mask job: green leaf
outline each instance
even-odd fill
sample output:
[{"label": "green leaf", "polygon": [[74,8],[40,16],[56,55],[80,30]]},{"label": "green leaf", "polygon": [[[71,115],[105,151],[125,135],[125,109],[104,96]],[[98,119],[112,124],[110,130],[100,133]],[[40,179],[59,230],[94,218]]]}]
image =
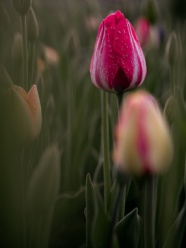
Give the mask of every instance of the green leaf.
[{"label": "green leaf", "polygon": [[28,205],[31,210],[32,211],[37,215],[41,215],[46,212],[51,208],[51,205],[53,205],[56,198],[59,190],[60,178],[60,156],[58,148],[54,145],[51,145],[46,149],[41,157],[41,158],[38,165],[32,175],[28,190]]},{"label": "green leaf", "polygon": [[115,248],[120,248],[117,236],[115,233],[113,236],[113,240],[112,247]]},{"label": "green leaf", "polygon": [[112,208],[112,204],[115,198],[115,196],[117,192],[118,188],[118,184],[116,179],[115,179],[112,185],[110,193],[110,200],[109,204],[110,210],[110,212]]},{"label": "green leaf", "polygon": [[28,220],[29,225],[28,228],[30,231],[30,236],[28,239],[31,246],[36,248],[43,247],[47,247],[48,245],[54,208],[55,200],[59,191],[60,177],[60,154],[58,148],[54,145],[50,145],[44,152],[42,155],[38,165],[33,173],[29,186],[27,195],[28,211],[29,211]]},{"label": "green leaf", "polygon": [[24,247],[24,242],[25,232],[24,228],[25,218],[25,202],[23,201],[25,193],[23,185],[23,177],[24,179],[22,159],[23,155],[23,151],[20,147],[15,145],[12,141],[6,140],[6,136],[1,135],[3,130],[1,128],[0,133],[1,140],[0,145],[0,227],[1,231],[0,238],[0,247]]},{"label": "green leaf", "polygon": [[84,214],[85,202],[85,189],[83,188],[77,192],[73,194],[64,194],[59,196],[56,201],[54,213],[53,218],[51,236],[51,246],[54,247],[77,247],[81,245],[85,242],[85,218]]},{"label": "green leaf", "polygon": [[88,248],[93,247],[92,244],[92,226],[95,214],[95,192],[92,184],[91,179],[89,174],[87,174],[86,181],[86,247]]},{"label": "green leaf", "polygon": [[98,191],[95,191],[96,195],[94,198],[96,202],[95,203],[96,210],[94,222],[93,227],[93,234],[92,232],[93,238],[93,247],[97,248],[108,247],[109,234],[109,230],[110,222],[109,218],[106,212],[105,211],[103,202],[100,196]]},{"label": "green leaf", "polygon": [[99,248],[100,247],[107,247],[108,236],[109,220],[107,214],[105,213],[103,201],[99,193],[99,187],[93,185],[89,174],[87,175],[86,184],[86,228],[87,234],[86,232],[87,237],[86,244],[88,248],[93,247]]},{"label": "green leaf", "polygon": [[181,248],[182,246],[183,238],[186,231],[186,201],[182,209],[178,215],[175,221],[170,229],[168,233],[167,238],[163,247],[164,248]]},{"label": "green leaf", "polygon": [[138,246],[140,235],[141,223],[141,219],[139,215],[138,214],[138,209],[136,208],[133,210],[128,214],[116,225],[115,229],[116,235],[117,233],[118,240],[120,247],[124,247],[137,248]]},{"label": "green leaf", "polygon": [[186,159],[185,162],[185,166],[184,179],[184,191],[186,197]]},{"label": "green leaf", "polygon": [[108,242],[109,228],[109,221],[108,217],[105,213],[105,212],[99,209],[96,215],[96,216],[93,229],[93,239],[94,247],[97,248],[107,247]]},{"label": "green leaf", "polygon": [[1,66],[0,67],[0,89],[6,89],[10,88],[13,84],[12,80],[9,75],[5,68]]}]

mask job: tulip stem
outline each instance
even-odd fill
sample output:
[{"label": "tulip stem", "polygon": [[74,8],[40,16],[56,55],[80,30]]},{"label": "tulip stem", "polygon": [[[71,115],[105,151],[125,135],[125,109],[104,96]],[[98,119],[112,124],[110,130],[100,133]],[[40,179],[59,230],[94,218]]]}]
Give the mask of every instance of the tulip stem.
[{"label": "tulip stem", "polygon": [[[126,198],[122,196],[125,194],[126,189],[126,185],[129,179],[126,175],[120,173],[120,171],[117,171],[117,176],[116,174],[118,185],[119,186],[115,195],[115,196],[112,207],[111,212],[111,219],[109,233],[108,242],[108,246],[106,246],[111,248],[113,245],[113,232],[115,225],[117,221],[117,218],[118,210],[122,209],[121,208],[121,204],[122,206],[124,205],[120,203]],[[123,202],[124,204],[125,207],[125,202]]]},{"label": "tulip stem", "polygon": [[[126,186],[124,186],[122,191],[121,196],[122,199],[119,204],[118,208],[117,219],[118,221],[124,217],[125,207],[126,190]],[[121,93],[116,93],[118,106],[118,116],[119,118],[119,114],[123,98],[124,94],[125,93],[123,93],[119,92]]]},{"label": "tulip stem", "polygon": [[35,65],[35,44],[33,41],[31,44],[31,63],[30,78],[30,83],[29,81],[30,85],[31,86],[34,82],[35,84],[34,79]]},{"label": "tulip stem", "polygon": [[118,113],[122,102],[122,101],[124,93],[117,93],[116,96],[117,94],[118,106]]},{"label": "tulip stem", "polygon": [[102,91],[101,99],[102,101],[102,137],[103,155],[104,160],[103,165],[104,183],[104,198],[105,210],[107,211],[109,203],[110,191],[110,162],[109,145],[109,141],[108,114],[108,93],[104,91]]},{"label": "tulip stem", "polygon": [[120,205],[120,201],[122,197],[123,191],[123,185],[119,185],[119,187],[115,196],[114,204],[113,207],[111,217],[112,219],[111,220],[109,233],[108,242],[108,247],[111,248],[112,248],[113,244],[113,233],[114,227],[116,223],[116,219],[118,207]]},{"label": "tulip stem", "polygon": [[154,237],[155,231],[155,208],[156,204],[155,193],[155,178],[151,176],[148,176],[145,180],[144,200],[144,248],[154,248],[155,246],[155,235]]},{"label": "tulip stem", "polygon": [[28,58],[27,41],[27,32],[26,19],[26,15],[22,15],[24,16],[21,16],[21,24],[22,40],[22,48],[23,64],[23,86],[25,86],[25,90],[28,90]]}]

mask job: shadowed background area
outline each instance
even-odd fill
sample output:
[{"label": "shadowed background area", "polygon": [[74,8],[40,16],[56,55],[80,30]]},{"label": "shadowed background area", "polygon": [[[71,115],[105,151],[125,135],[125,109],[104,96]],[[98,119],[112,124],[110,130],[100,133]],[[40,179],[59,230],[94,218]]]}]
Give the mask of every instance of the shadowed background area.
[{"label": "shadowed background area", "polygon": [[[33,0],[32,5],[36,18],[39,31],[38,39],[32,40],[32,28],[28,28],[28,66],[29,90],[34,83],[37,87],[42,111],[42,127],[39,136],[31,143],[21,150],[14,144],[9,127],[4,121],[9,114],[0,99],[0,191],[1,204],[7,192],[11,192],[17,183],[13,175],[18,173],[17,167],[21,170],[24,188],[23,196],[35,194],[30,188],[32,184],[38,184],[41,189],[36,197],[39,204],[36,213],[41,213],[41,206],[47,209],[42,218],[37,222],[37,215],[33,217],[30,208],[26,209],[25,216],[29,223],[22,232],[28,232],[29,247],[49,247],[53,248],[62,247],[86,247],[86,207],[85,196],[86,174],[90,174],[93,183],[101,196],[103,195],[103,173],[102,168],[103,162],[101,136],[101,113],[100,92],[91,82],[89,68],[98,28],[101,22],[108,14],[119,9],[134,26],[139,18],[144,17],[148,20],[154,32],[146,45],[142,46],[145,56],[148,70],[146,79],[140,87],[147,90],[156,97],[167,118],[171,128],[175,146],[175,157],[170,172],[158,180],[158,213],[156,217],[156,239],[157,247],[161,248],[169,229],[185,202],[184,183],[186,140],[186,114],[185,107],[186,89],[185,85],[186,79],[185,69],[186,65],[186,51],[185,47],[186,37],[186,1],[182,0],[79,0]],[[13,84],[23,87],[23,80],[22,42],[21,35],[20,18],[14,9],[11,0],[0,0],[0,90],[3,95],[5,77],[1,71],[5,68]],[[130,212],[137,207],[140,216],[143,210],[141,206],[142,186],[141,180],[133,180],[127,192],[126,213]],[[109,145],[112,157],[114,130],[118,115],[117,102],[115,94],[109,94]],[[51,172],[49,168],[40,182],[36,175],[42,175],[43,164],[50,163],[56,168]],[[17,201],[13,198],[8,198],[8,205],[3,205],[0,213],[3,221],[4,211],[10,214],[7,209]],[[6,163],[12,173],[8,180],[2,176],[6,168]],[[44,246],[36,246],[30,241],[34,239]],[[43,226],[47,226],[45,234],[41,231]],[[23,197],[17,187],[18,197]],[[52,203],[49,210],[47,208],[48,202]],[[17,205],[21,215],[22,211],[21,206]],[[185,225],[181,233],[186,234]],[[175,99],[168,102],[171,96]],[[60,179],[59,185],[54,182]],[[12,229],[17,229],[13,224]],[[41,241],[37,236],[42,236]],[[51,217],[45,219],[45,215]],[[180,243],[184,242],[183,238]],[[39,168],[39,172],[35,172]]]}]

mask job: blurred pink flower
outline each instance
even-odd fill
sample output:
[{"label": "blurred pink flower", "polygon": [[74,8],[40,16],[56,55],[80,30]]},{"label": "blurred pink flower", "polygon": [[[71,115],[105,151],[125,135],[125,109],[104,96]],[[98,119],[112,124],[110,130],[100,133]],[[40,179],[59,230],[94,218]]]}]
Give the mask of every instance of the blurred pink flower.
[{"label": "blurred pink flower", "polygon": [[46,69],[48,65],[49,66],[56,66],[58,65],[60,60],[59,55],[55,49],[51,47],[44,45],[42,47],[43,57],[45,58],[41,58],[39,56],[36,61],[37,65],[37,67],[38,77],[42,76],[42,75]]},{"label": "blurred pink flower", "polygon": [[142,91],[135,92],[127,96],[123,103],[117,125],[115,131],[115,145],[113,155],[113,159],[116,166],[123,172],[136,175],[147,173],[148,174],[157,174],[162,172],[167,169],[171,161],[173,153],[173,146],[168,126],[158,105],[154,97],[148,93],[141,90]]},{"label": "blurred pink flower", "polygon": [[59,62],[59,55],[56,50],[51,47],[45,46],[43,48],[45,58],[47,63],[51,65],[57,65]]},{"label": "blurred pink flower", "polygon": [[96,30],[99,26],[101,21],[99,17],[94,16],[90,16],[86,18],[86,27],[90,30]]},{"label": "blurred pink flower", "polygon": [[116,12],[107,16],[102,22],[99,28],[93,54],[91,61],[90,68],[91,79],[94,85],[100,89],[112,92],[123,92],[136,87],[140,85],[144,81],[147,71],[145,58],[139,42],[134,30],[132,26],[128,20],[124,16],[120,11],[116,11]]},{"label": "blurred pink flower", "polygon": [[153,49],[158,49],[163,39],[164,33],[164,31],[162,27],[154,24],[153,26],[150,22],[149,22],[147,18],[143,17],[140,17],[136,22],[134,26],[135,26],[135,28],[136,34],[142,47],[146,50]]},{"label": "blurred pink flower", "polygon": [[135,30],[138,38],[141,45],[141,46],[145,46],[143,45],[147,44],[149,38],[150,30],[150,22],[144,17],[142,17],[138,19],[135,25]]}]

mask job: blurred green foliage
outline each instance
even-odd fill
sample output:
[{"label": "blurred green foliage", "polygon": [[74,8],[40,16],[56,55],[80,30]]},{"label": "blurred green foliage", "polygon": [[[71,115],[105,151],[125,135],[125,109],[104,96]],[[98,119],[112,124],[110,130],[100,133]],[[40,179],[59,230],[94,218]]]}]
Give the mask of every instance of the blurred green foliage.
[{"label": "blurred green foliage", "polygon": [[[169,119],[175,146],[175,155],[171,169],[167,174],[158,178],[157,198],[156,233],[156,247],[175,247],[172,237],[179,241],[179,248],[183,247],[184,237],[186,233],[185,220],[185,187],[186,183],[185,172],[186,134],[186,111],[185,107],[186,93],[186,48],[185,1],[168,0],[160,1],[135,0],[131,1],[75,0],[33,0],[33,7],[39,27],[39,38],[35,41],[28,40],[29,70],[30,75],[34,47],[35,55],[33,80],[30,85],[37,84],[41,103],[43,120],[41,133],[34,143],[25,147],[23,151],[14,146],[8,133],[5,138],[3,127],[3,105],[0,109],[0,170],[5,171],[6,163],[13,174],[7,182],[0,176],[1,202],[5,196],[17,183],[13,175],[19,174],[16,168],[22,163],[24,182],[24,194],[26,194],[35,171],[49,155],[51,165],[60,163],[60,187],[59,192],[55,194],[55,203],[50,207],[54,210],[49,210],[51,218],[47,223],[53,223],[43,236],[50,232],[49,247],[85,247],[86,241],[86,218],[88,218],[88,226],[92,232],[88,234],[88,247],[99,247],[100,233],[104,236],[107,232],[102,231],[108,222],[107,215],[102,208],[102,202],[103,186],[101,140],[101,116],[100,93],[91,82],[89,72],[89,67],[99,23],[110,12],[119,8],[133,24],[138,17],[145,15],[156,25],[161,25],[164,38],[158,48],[152,47],[145,51],[148,70],[146,79],[141,87],[146,89],[156,96],[163,109],[169,96],[174,98],[174,105],[171,109],[173,117]],[[22,85],[22,67],[21,40],[19,36],[20,31],[20,20],[9,0],[0,0],[0,64],[8,73],[14,84]],[[116,236],[119,232],[119,243],[115,243],[117,247],[124,242],[121,236],[121,228],[127,229],[126,224],[130,218],[136,223],[134,235],[139,239],[139,216],[143,213],[142,204],[143,184],[140,180],[134,179],[128,187],[126,206],[126,218],[116,226]],[[117,104],[115,95],[109,94],[109,105],[110,150],[112,150],[114,124],[117,120]],[[171,41],[171,49],[167,47],[168,41],[173,30],[175,39]],[[34,229],[36,218],[35,216],[27,230]],[[37,197],[42,198],[45,192],[45,186],[43,188]],[[0,87],[5,83],[0,70]],[[19,199],[12,198],[8,207]],[[31,234],[36,236],[42,230],[36,230]],[[47,54],[47,48],[53,48],[52,53]],[[88,177],[86,186],[86,176],[88,172],[93,180]],[[7,206],[3,205],[1,211],[5,211]],[[102,227],[102,230],[95,229],[95,226]],[[57,162],[55,156],[56,152],[59,157]],[[12,184],[9,189],[3,186]],[[28,210],[26,217],[31,218]],[[90,197],[84,197],[88,191]],[[44,224],[38,223],[39,229]],[[95,209],[90,208],[95,204]],[[48,247],[45,245],[37,247]],[[149,7],[150,2],[154,3]],[[137,247],[136,242],[133,247]]]}]

